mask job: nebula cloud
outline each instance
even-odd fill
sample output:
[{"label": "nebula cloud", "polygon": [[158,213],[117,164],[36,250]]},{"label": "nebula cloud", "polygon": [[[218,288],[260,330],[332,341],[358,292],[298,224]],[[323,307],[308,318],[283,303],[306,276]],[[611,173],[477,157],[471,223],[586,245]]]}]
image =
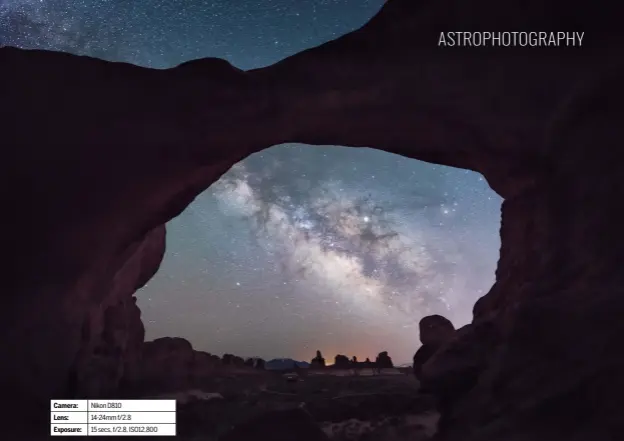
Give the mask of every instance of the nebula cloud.
[{"label": "nebula cloud", "polygon": [[[417,323],[422,316],[433,313],[445,314],[457,327],[470,321],[473,302],[492,286],[500,241],[498,234],[501,200],[478,175],[467,171],[427,164],[370,149],[285,145],[272,148],[244,159],[167,226],[167,253],[158,274],[137,294],[148,339],[164,336],[183,336],[197,348],[215,353],[308,359],[319,348],[330,358],[337,352],[367,358],[387,349],[396,361],[409,361],[418,344]],[[0,46],[54,50],[163,69],[202,57],[222,57],[243,70],[265,66],[358,28],[377,12],[384,1],[257,0],[253,2],[160,0],[156,2],[104,0],[0,0]]]},{"label": "nebula cloud", "polygon": [[59,51],[111,60],[122,58],[122,49],[126,40],[122,34],[122,24],[117,13],[108,2],[94,2],[87,8],[83,2],[70,2],[63,0],[2,0],[0,4],[0,46],[9,45],[26,49],[42,49]]},{"label": "nebula cloud", "polygon": [[[297,161],[264,163],[257,167],[254,161],[237,164],[214,186],[213,191],[225,213],[246,218],[256,234],[256,238],[263,247],[277,250],[283,271],[297,276],[298,280],[334,296],[340,301],[370,312],[387,312],[391,307],[394,315],[402,315],[410,322],[429,313],[448,313],[450,308],[443,284],[453,287],[450,280],[462,258],[449,240],[445,244],[445,253],[441,254],[432,249],[429,228],[426,223],[418,220],[424,208],[430,208],[431,198],[423,205],[423,198],[413,198],[409,213],[405,213],[371,189],[355,188],[336,179],[336,171],[323,167],[310,174],[299,175]],[[409,224],[404,221],[406,214],[414,218]]]}]

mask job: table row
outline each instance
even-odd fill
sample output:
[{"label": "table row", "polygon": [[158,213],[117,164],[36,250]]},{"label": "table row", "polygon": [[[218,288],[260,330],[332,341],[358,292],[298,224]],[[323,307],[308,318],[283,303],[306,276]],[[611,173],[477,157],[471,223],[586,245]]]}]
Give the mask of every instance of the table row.
[{"label": "table row", "polygon": [[167,412],[176,412],[176,400],[168,399],[142,400],[51,400],[51,412],[85,412],[89,411],[102,412],[146,412],[150,411]]},{"label": "table row", "polygon": [[83,424],[92,423],[105,424],[116,423],[139,424],[165,423],[170,424],[176,422],[176,412],[51,412],[51,423],[58,424]]},{"label": "table row", "polygon": [[176,424],[77,424],[51,424],[51,436],[176,436]]}]

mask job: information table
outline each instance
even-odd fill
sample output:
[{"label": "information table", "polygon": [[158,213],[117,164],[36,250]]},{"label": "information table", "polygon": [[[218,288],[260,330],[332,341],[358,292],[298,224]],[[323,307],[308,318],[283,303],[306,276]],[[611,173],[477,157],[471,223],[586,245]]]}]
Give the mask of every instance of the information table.
[{"label": "information table", "polygon": [[51,436],[176,436],[176,400],[51,400]]}]

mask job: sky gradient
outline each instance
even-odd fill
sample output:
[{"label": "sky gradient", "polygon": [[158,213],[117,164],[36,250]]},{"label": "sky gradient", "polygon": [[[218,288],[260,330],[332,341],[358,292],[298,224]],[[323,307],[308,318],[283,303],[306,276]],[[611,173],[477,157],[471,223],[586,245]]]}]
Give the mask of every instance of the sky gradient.
[{"label": "sky gradient", "polygon": [[[500,200],[478,173],[430,164],[374,150],[330,146],[316,147],[295,144],[272,147],[239,163],[191,204],[185,212],[168,224],[167,252],[159,273],[137,294],[148,337],[179,336],[189,339],[196,348],[218,354],[228,352],[243,356],[288,357],[310,361],[318,348],[330,359],[338,352],[363,359],[386,349],[397,364],[408,362],[419,345],[417,323],[425,315],[438,312],[460,326],[470,322],[473,303],[491,287],[499,252]],[[90,0],[0,0],[0,45],[58,50],[157,68],[171,67],[194,58],[221,57],[244,70],[264,66],[360,27],[379,10],[383,0],[264,0],[260,1]]]}]

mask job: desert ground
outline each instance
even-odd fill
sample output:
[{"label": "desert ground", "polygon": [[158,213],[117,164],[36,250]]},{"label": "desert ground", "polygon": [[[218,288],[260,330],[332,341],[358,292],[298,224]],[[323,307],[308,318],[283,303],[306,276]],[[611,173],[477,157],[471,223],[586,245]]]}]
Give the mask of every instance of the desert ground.
[{"label": "desert ground", "polygon": [[345,440],[356,441],[384,439],[388,441],[408,439],[414,441],[427,439],[434,434],[438,418],[432,398],[418,393],[418,382],[408,370],[390,369],[382,370],[381,374],[373,374],[372,370],[363,369],[355,376],[353,371],[329,369],[317,372],[302,370],[297,382],[287,381],[282,371],[255,371],[243,370],[231,372],[208,379],[200,388],[161,395],[157,397],[177,398],[178,402],[177,427],[179,439],[190,440],[217,441],[232,428],[266,412],[301,409],[310,414],[319,427],[333,440],[340,441]]}]

